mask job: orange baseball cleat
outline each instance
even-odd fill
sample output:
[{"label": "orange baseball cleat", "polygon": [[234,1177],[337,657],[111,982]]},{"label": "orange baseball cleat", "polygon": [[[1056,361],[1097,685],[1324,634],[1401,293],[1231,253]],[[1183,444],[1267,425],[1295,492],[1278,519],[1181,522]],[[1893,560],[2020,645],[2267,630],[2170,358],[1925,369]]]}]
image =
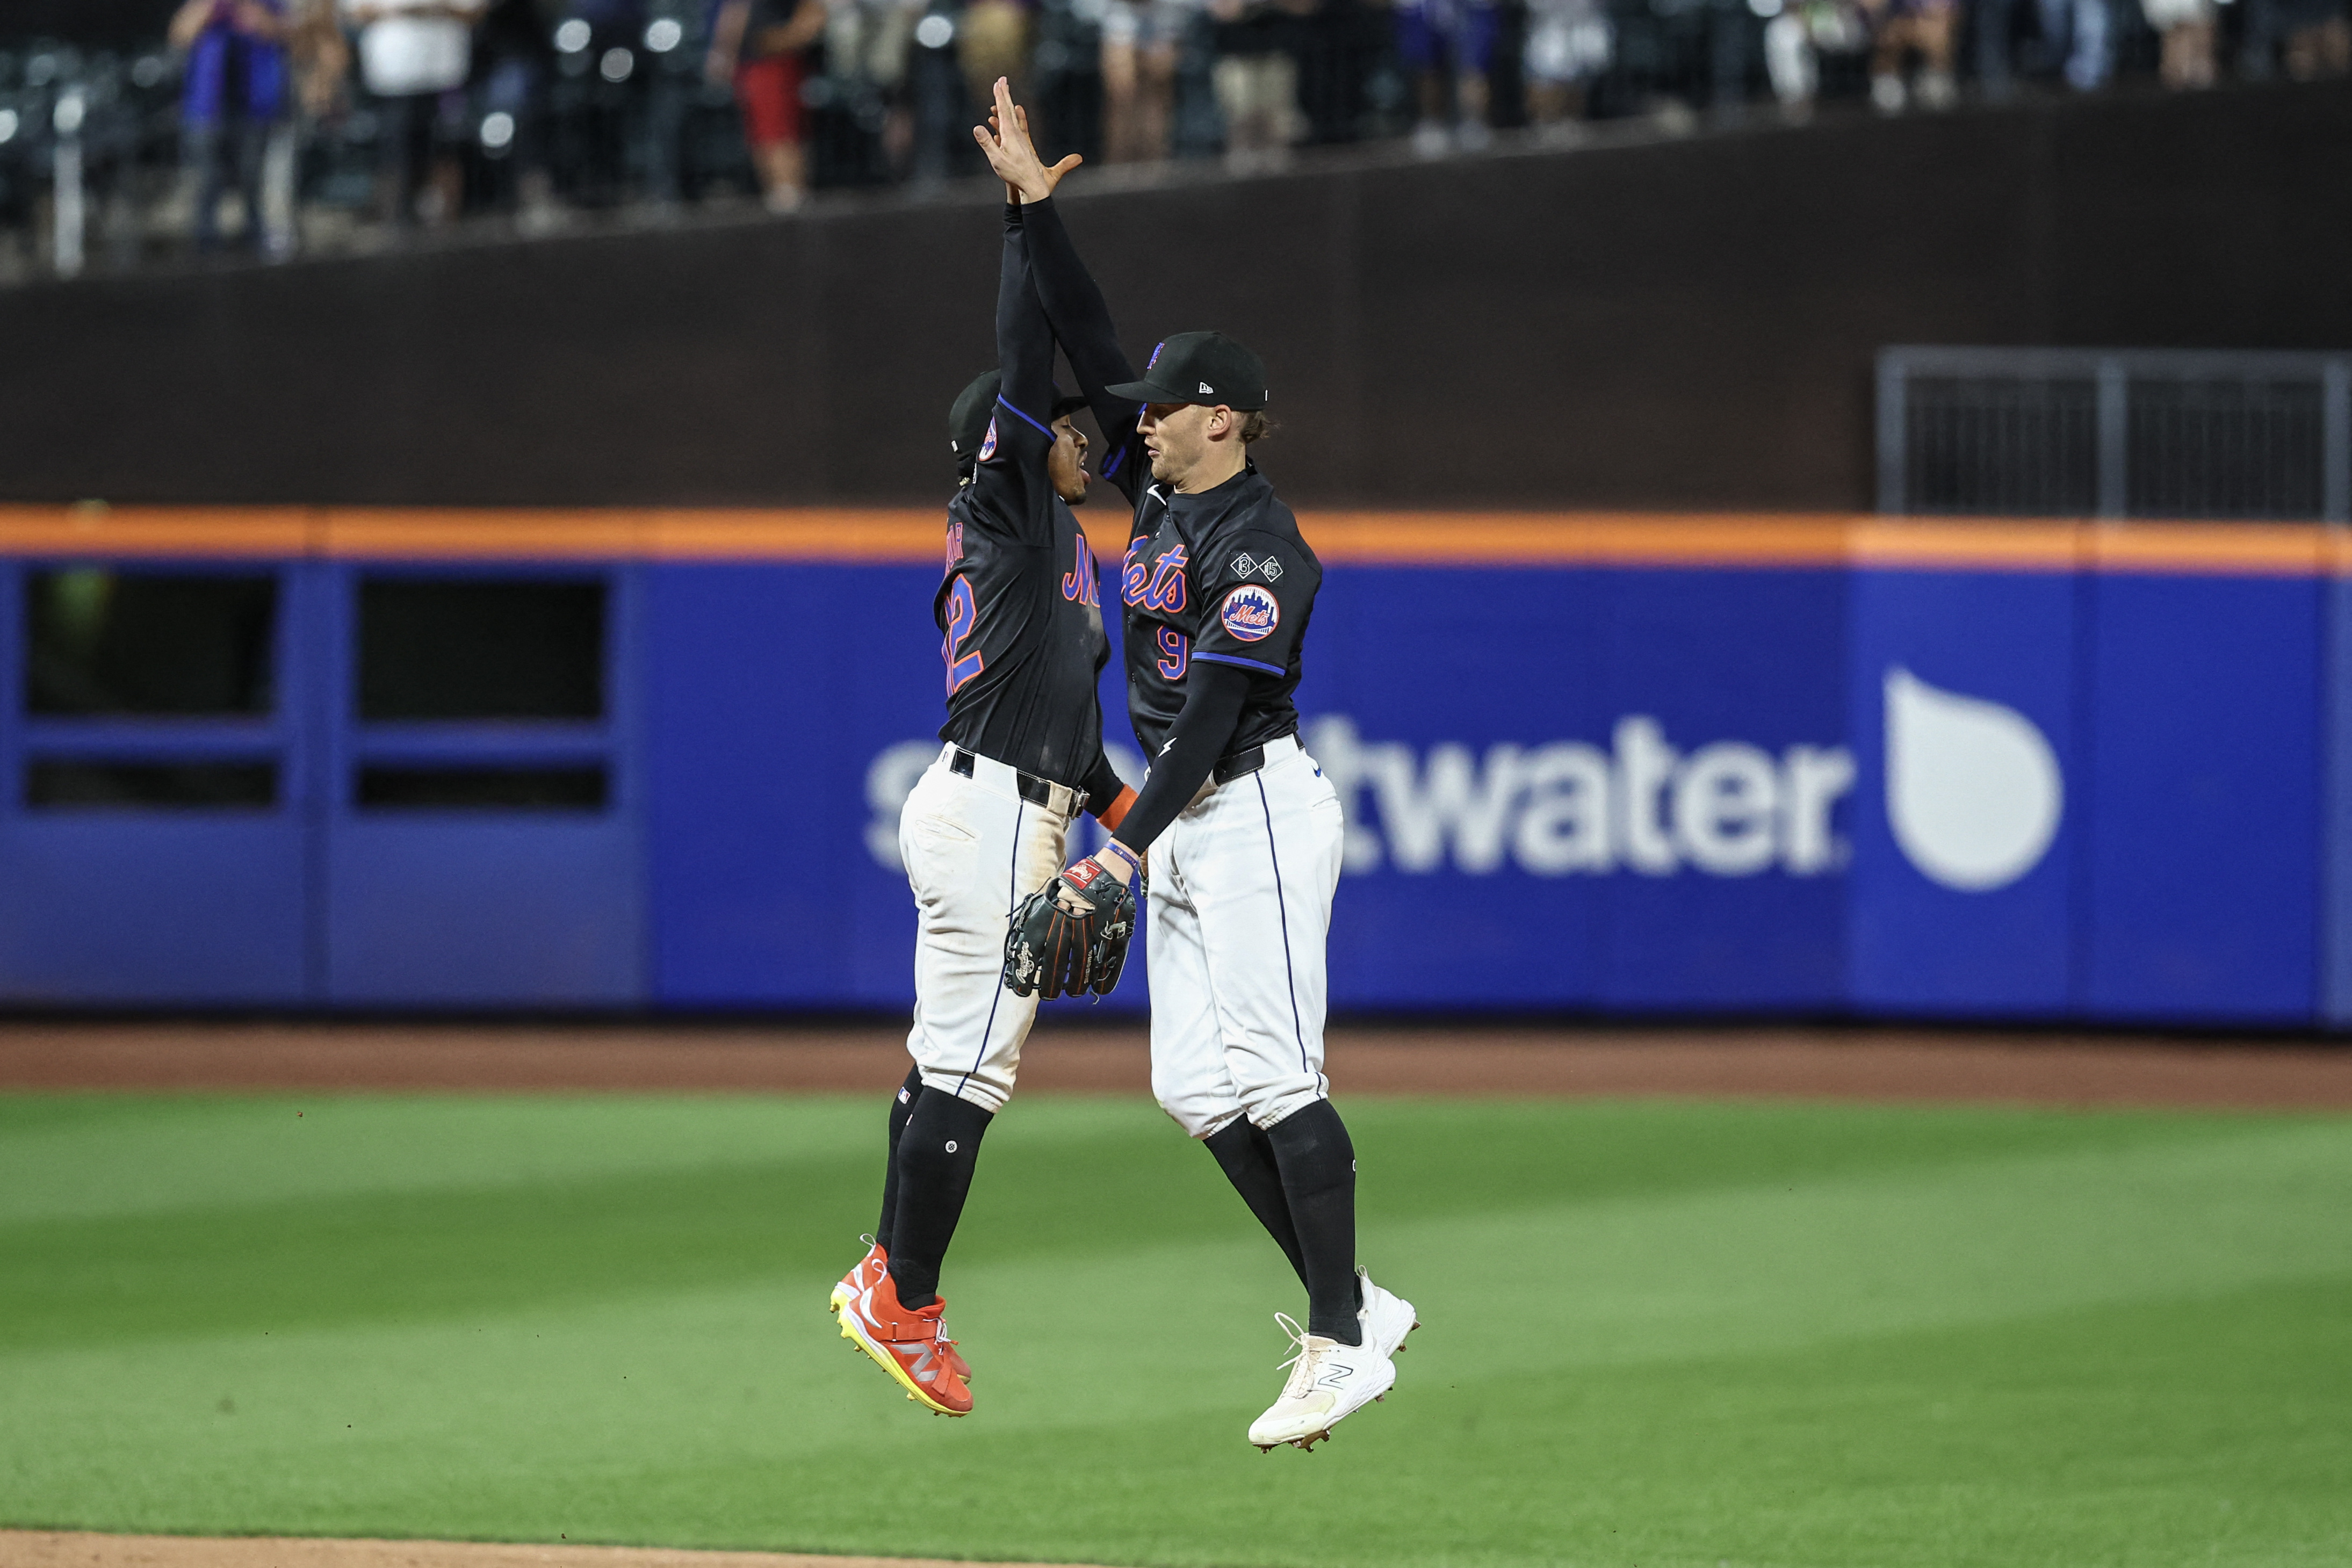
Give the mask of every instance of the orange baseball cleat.
[{"label": "orange baseball cleat", "polygon": [[[887,1273],[887,1251],[869,1235],[859,1238],[868,1245],[868,1252],[835,1286],[830,1298],[830,1311],[836,1314],[850,1301],[868,1291]],[[969,1383],[972,1375],[970,1367],[955,1346],[957,1343],[947,1336],[943,1317],[939,1327],[940,1342],[945,1352],[948,1366],[958,1378]]]},{"label": "orange baseball cleat", "polygon": [[853,1341],[905,1389],[909,1398],[938,1413],[956,1417],[970,1413],[973,1403],[970,1389],[950,1363],[954,1345],[940,1333],[943,1300],[919,1310],[908,1310],[898,1303],[895,1281],[885,1269],[874,1286],[844,1302],[838,1312],[843,1336]]}]

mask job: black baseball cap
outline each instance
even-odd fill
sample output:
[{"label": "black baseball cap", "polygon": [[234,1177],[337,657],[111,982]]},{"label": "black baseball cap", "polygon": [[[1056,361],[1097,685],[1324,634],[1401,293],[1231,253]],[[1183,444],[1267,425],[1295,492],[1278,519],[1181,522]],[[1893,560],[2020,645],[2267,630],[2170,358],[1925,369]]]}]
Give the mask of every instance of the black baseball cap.
[{"label": "black baseball cap", "polygon": [[[992,370],[975,378],[955,399],[950,413],[950,452],[959,458],[975,457],[983,442],[1000,395],[1002,372]],[[1087,405],[1083,396],[1061,394],[1056,388],[1048,416],[1050,423]]]},{"label": "black baseball cap", "polygon": [[950,450],[958,458],[975,455],[983,441],[999,393],[1001,372],[992,369],[975,378],[955,399],[950,413]]},{"label": "black baseball cap", "polygon": [[1171,335],[1156,347],[1140,380],[1105,388],[1110,394],[1144,402],[1222,404],[1243,411],[1263,410],[1267,401],[1264,364],[1255,354],[1237,341],[1217,331],[1192,331]]}]

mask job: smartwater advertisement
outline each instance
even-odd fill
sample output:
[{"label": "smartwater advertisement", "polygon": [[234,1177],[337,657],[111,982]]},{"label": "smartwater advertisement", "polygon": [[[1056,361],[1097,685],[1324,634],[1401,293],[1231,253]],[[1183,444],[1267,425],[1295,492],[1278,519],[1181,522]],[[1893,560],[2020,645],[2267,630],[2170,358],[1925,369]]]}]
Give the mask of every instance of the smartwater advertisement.
[{"label": "smartwater advertisement", "polygon": [[[2320,590],[2313,581],[1845,570],[1337,567],[1329,571],[1306,643],[1301,739],[1341,794],[1349,824],[1329,956],[1335,1009],[2152,1018],[2296,1023],[2321,1010]],[[908,998],[913,911],[896,854],[898,807],[939,750],[939,638],[925,618],[932,574],[918,567],[654,568],[654,909],[656,1000],[679,1005],[893,1005]],[[1141,779],[1113,663],[1102,688],[1114,760]],[[1135,972],[1106,1008],[1141,1007],[1146,988]]]}]

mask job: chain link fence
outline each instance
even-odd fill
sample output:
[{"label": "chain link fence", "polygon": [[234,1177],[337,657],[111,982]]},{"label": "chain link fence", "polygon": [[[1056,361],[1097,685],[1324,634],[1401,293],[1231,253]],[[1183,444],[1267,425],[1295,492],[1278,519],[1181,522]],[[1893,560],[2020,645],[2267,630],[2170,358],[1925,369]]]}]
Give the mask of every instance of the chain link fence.
[{"label": "chain link fence", "polygon": [[1881,352],[1877,376],[1878,507],[1890,514],[2345,521],[2352,507],[2352,357],[2309,353],[1897,347]]}]

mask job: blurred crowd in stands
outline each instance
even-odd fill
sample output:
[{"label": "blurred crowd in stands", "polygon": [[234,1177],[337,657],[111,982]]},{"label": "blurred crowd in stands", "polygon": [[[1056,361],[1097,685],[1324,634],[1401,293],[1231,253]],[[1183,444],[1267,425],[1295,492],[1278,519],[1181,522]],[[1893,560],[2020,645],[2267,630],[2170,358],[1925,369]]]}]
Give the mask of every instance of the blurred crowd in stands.
[{"label": "blurred crowd in stands", "polygon": [[1009,76],[1052,152],[1077,150],[1098,166],[1221,159],[1237,171],[1278,167],[1303,147],[1398,137],[1429,158],[1481,149],[1499,131],[1568,142],[1591,121],[1648,114],[1677,127],[1846,98],[1889,114],[2021,90],[2093,91],[2125,75],[2196,89],[2223,78],[2343,76],[2352,60],[2351,0],[160,0],[152,37],[11,36],[0,8],[0,277],[130,267],[162,254],[363,249],[469,216],[551,232],[606,209],[653,221],[693,204],[795,208],[812,187],[904,185],[919,193],[981,169],[969,130],[994,77]]}]

